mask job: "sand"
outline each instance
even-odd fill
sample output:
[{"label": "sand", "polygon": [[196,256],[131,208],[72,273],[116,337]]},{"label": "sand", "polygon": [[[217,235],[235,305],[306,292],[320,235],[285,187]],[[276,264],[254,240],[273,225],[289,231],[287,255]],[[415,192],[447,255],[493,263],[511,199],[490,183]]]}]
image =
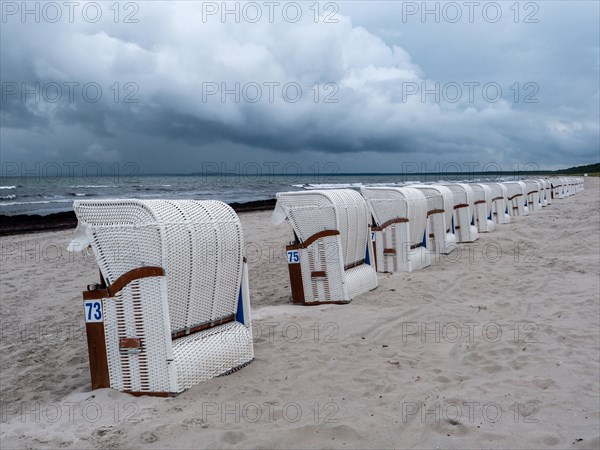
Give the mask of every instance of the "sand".
[{"label": "sand", "polygon": [[12,236],[2,239],[1,296],[1,448],[88,448],[92,447],[221,448],[598,448],[600,444],[600,195],[598,178],[588,178],[585,191],[502,226],[491,234],[481,234],[478,243],[460,246],[460,253],[441,257],[427,269],[408,274],[380,275],[378,289],[356,298],[350,305],[292,306],[283,246],[292,237],[289,225],[271,226],[269,212],[242,213],[241,217],[247,241],[256,356],[253,363],[234,374],[205,382],[173,398],[133,397],[107,389],[91,392],[80,292],[98,276],[95,259],[65,252],[73,231]]}]

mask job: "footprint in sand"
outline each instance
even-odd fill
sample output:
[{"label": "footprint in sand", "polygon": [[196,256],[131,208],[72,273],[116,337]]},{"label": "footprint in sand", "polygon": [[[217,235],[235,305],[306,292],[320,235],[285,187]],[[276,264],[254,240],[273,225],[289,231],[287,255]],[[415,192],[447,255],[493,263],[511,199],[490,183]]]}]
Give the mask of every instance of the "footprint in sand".
[{"label": "footprint in sand", "polygon": [[145,444],[152,443],[158,441],[159,438],[154,433],[146,431],[147,432],[143,432],[140,436],[140,442],[144,443]]},{"label": "footprint in sand", "polygon": [[201,427],[205,428],[208,427],[208,423],[204,420],[199,418],[192,418],[184,420],[181,426],[185,429],[196,428]]}]

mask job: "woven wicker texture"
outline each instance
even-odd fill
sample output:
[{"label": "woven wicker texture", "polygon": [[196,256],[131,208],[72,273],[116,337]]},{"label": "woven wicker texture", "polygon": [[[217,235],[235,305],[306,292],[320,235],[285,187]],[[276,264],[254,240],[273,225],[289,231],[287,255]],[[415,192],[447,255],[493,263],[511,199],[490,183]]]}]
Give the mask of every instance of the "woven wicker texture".
[{"label": "woven wicker texture", "polygon": [[387,221],[399,218],[409,220],[410,234],[410,244],[417,244],[422,242],[423,236],[426,226],[428,206],[427,199],[424,193],[417,189],[405,187],[399,188],[375,187],[364,188],[360,191],[366,199],[376,224],[380,226]]},{"label": "woven wicker texture", "polygon": [[508,189],[501,183],[487,183],[484,185],[490,188],[492,197],[492,204],[491,208],[492,220],[497,224],[506,224],[510,223],[510,215],[506,212],[509,205],[508,199]]},{"label": "woven wicker texture", "polygon": [[474,218],[479,232],[492,232],[495,228],[495,222],[489,218],[492,216],[492,191],[490,187],[484,184],[473,183],[469,185],[473,192],[474,208]]},{"label": "woven wicker texture", "polygon": [[454,201],[454,195],[447,187],[440,185],[410,185],[409,187],[418,189],[424,193],[427,199],[428,205],[428,211],[444,209],[447,228],[447,230],[450,230],[453,215]]},{"label": "woven wicker texture", "polygon": [[[324,230],[338,230],[339,235],[325,237],[315,241],[307,248],[299,250],[299,256],[302,269],[302,277],[306,302],[339,301],[348,301],[358,294],[377,287],[376,273],[373,267],[363,263],[367,249],[370,244],[368,229],[369,213],[366,202],[358,192],[348,189],[339,189],[277,193],[277,202],[273,216],[273,223],[279,223],[287,218],[301,244],[312,236]],[[326,277],[312,277],[311,272],[326,272]],[[344,270],[345,267],[357,265],[356,270]]]},{"label": "woven wicker texture", "polygon": [[[243,345],[229,345],[204,336],[227,332],[234,326],[243,328],[248,338],[250,330],[240,323],[222,325],[171,342],[171,334],[188,330],[236,314],[244,269],[242,228],[238,217],[228,205],[217,201],[167,200],[103,200],[99,201],[75,201],[74,208],[80,224],[90,228],[93,239],[91,245],[104,278],[109,285],[126,272],[145,266],[156,266],[164,268],[166,276],[137,280],[131,283],[115,298],[105,299],[105,329],[110,373],[111,387],[124,391],[179,392],[196,383],[232,369],[231,361],[249,361],[253,358],[252,339],[246,339]],[[119,349],[119,338],[142,338],[143,351],[126,353]]]},{"label": "woven wicker texture", "polygon": [[454,209],[453,220],[457,242],[474,242],[478,237],[478,232],[476,227],[471,225],[474,219],[474,197],[472,189],[468,184],[460,183],[447,183],[443,185],[448,188],[453,193],[455,207]]},{"label": "woven wicker texture", "polygon": [[549,183],[547,180],[543,179],[537,179],[536,182],[538,183],[539,189],[540,202],[542,207],[544,207],[548,205],[548,197],[550,197],[550,194]]},{"label": "woven wicker texture", "polygon": [[527,197],[527,205],[530,211],[538,210],[542,208],[540,201],[540,186],[536,180],[526,180],[524,181]]},{"label": "woven wicker texture", "polygon": [[323,230],[339,230],[342,243],[342,253],[344,257],[344,264],[348,265],[364,260],[368,236],[367,230],[369,217],[366,203],[358,192],[347,189],[277,193],[277,208],[283,208],[300,242]]},{"label": "woven wicker texture", "polygon": [[518,216],[527,215],[528,209],[525,205],[525,200],[527,197],[527,193],[525,183],[521,182],[503,182],[502,184],[506,187],[507,191],[508,203],[508,211],[511,216]]},{"label": "woven wicker texture", "polygon": [[454,196],[451,190],[445,186],[434,184],[429,185],[421,184],[407,186],[419,190],[425,194],[428,204],[428,211],[440,210],[444,211],[443,214],[429,214],[427,224],[427,248],[437,253],[448,254],[455,248],[456,238],[452,230],[452,223],[454,207]]},{"label": "woven wicker texture", "polygon": [[[377,267],[378,272],[395,272],[400,271],[407,272],[430,265],[430,258],[429,253],[426,249],[413,247],[421,244],[426,230],[428,205],[425,195],[422,191],[413,188],[379,187],[366,187],[361,189],[361,193],[365,198],[377,226],[381,227],[384,223],[398,219],[405,219],[409,222],[393,223],[381,231],[375,231]],[[385,253],[383,249],[393,249],[394,253]]]}]

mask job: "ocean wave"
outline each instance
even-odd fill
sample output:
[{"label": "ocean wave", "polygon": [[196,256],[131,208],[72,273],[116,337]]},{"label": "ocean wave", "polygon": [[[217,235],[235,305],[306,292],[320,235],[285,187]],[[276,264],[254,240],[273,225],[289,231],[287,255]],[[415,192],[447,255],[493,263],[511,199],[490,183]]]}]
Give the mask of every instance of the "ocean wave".
[{"label": "ocean wave", "polygon": [[359,182],[357,183],[347,183],[327,184],[329,183],[315,184],[293,185],[292,186],[296,187],[300,187],[307,190],[330,189],[359,188],[365,185]]},{"label": "ocean wave", "polygon": [[18,202],[13,202],[3,203],[2,206],[13,206],[20,205],[39,204],[60,203],[72,203],[73,201],[74,200],[66,199],[61,199],[59,200],[48,200],[40,201]]},{"label": "ocean wave", "polygon": [[402,186],[408,184],[408,182],[391,182],[369,182],[339,183],[329,183],[307,184],[295,184],[290,186],[307,190],[332,189],[357,189],[362,187],[391,186]]},{"label": "ocean wave", "polygon": [[374,187],[385,187],[390,186],[394,187],[403,186],[409,183],[415,183],[413,182],[379,182],[377,183],[365,183],[365,186]]},{"label": "ocean wave", "polygon": [[69,188],[76,189],[85,188],[83,189],[90,188],[109,188],[116,187],[118,186],[104,185],[75,185],[73,186],[69,186]]},{"label": "ocean wave", "polygon": [[16,186],[0,186],[0,190],[9,189],[16,189]]},{"label": "ocean wave", "polygon": [[125,185],[129,187],[142,188],[147,188],[166,187],[172,187],[172,185],[170,184],[133,184],[129,185]]},{"label": "ocean wave", "polygon": [[11,195],[0,196],[0,199],[3,200],[10,200],[16,198],[16,195],[13,194]]}]

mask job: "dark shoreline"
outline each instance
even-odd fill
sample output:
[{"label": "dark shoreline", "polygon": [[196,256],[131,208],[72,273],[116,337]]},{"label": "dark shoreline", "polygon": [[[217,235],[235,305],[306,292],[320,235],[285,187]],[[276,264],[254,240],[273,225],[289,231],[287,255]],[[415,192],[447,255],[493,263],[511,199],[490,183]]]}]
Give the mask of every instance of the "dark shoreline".
[{"label": "dark shoreline", "polygon": [[[68,211],[44,215],[0,215],[0,236],[6,236],[42,232],[63,230],[76,228],[77,220],[73,211]],[[240,203],[231,203],[230,205],[237,213],[271,210],[275,208],[275,199],[263,200]]]}]

